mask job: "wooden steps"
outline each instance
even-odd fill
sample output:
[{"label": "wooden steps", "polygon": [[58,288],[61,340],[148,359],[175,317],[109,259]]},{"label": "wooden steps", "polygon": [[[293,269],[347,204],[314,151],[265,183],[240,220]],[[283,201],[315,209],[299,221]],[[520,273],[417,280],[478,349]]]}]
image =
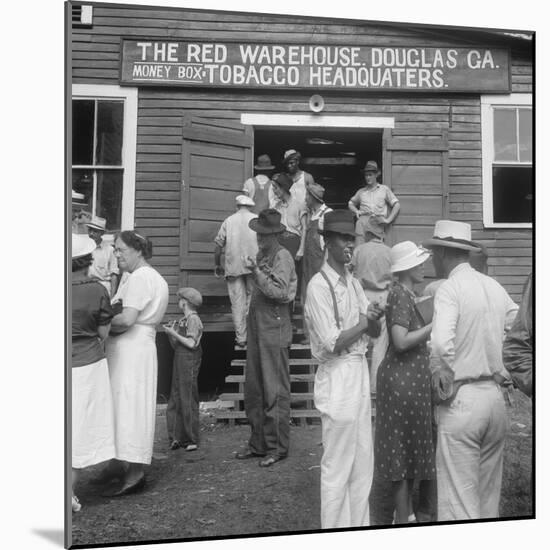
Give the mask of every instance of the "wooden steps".
[{"label": "wooden steps", "polygon": [[[309,344],[292,343],[290,350],[289,362],[291,389],[291,419],[303,425],[321,416],[315,408],[313,401],[313,390],[317,361],[311,357]],[[244,392],[246,356],[246,348],[235,347],[235,357],[231,362],[230,373],[225,377],[226,391],[218,397],[223,401],[231,401],[234,405],[232,409],[216,409],[216,418],[221,421],[227,421],[232,424],[238,419],[246,420],[246,416],[244,408]],[[293,320],[296,324],[293,333],[299,337],[303,332],[299,325],[301,319],[299,315],[293,315]]]},{"label": "wooden steps", "polygon": [[[291,407],[290,416],[292,420],[302,425],[313,422],[319,422],[320,414],[314,405],[313,396],[315,373],[319,363],[312,357],[309,344],[293,342],[290,348],[289,359],[289,364],[291,388]],[[218,421],[224,421],[234,425],[236,420],[246,420],[246,414],[244,408],[244,390],[245,376],[244,371],[246,363],[246,348],[235,347],[233,360],[231,362],[230,371],[225,378],[226,387],[224,393],[219,395],[219,400],[233,402],[233,407],[228,409],[215,409],[215,415]],[[299,338],[303,334],[301,308],[298,302],[293,313],[293,334]],[[373,416],[374,414],[374,395],[373,397]]]}]

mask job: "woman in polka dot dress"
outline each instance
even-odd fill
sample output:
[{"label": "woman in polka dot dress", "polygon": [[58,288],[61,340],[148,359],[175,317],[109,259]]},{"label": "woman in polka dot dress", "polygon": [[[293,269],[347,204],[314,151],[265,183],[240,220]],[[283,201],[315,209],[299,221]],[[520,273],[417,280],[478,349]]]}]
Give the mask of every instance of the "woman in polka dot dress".
[{"label": "woman in polka dot dress", "polygon": [[[425,325],[415,307],[414,285],[423,281],[424,263],[429,257],[429,252],[406,240],[391,248],[392,272],[397,278],[390,290],[387,301],[386,316],[390,345],[377,373],[376,424],[375,437],[375,473],[387,481],[391,481],[395,510],[395,523],[407,523],[412,506],[412,488],[415,480],[435,480],[435,452],[432,437],[432,419],[428,340],[431,332],[431,323]],[[425,483],[420,486],[421,491],[430,487]]]}]

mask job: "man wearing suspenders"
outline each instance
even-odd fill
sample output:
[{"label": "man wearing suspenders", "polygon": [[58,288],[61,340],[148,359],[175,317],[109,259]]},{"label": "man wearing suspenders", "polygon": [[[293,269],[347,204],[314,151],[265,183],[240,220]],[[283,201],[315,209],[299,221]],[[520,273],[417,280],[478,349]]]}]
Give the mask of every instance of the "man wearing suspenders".
[{"label": "man wearing suspenders", "polygon": [[271,163],[271,159],[268,155],[264,154],[257,157],[257,163],[254,167],[255,172],[255,176],[246,180],[243,187],[243,192],[251,198],[255,204],[251,211],[256,214],[265,209],[269,208],[274,199],[270,176],[275,168]]},{"label": "man wearing suspenders", "polygon": [[369,496],[373,474],[373,454],[369,373],[365,355],[367,348],[367,335],[377,336],[379,332],[379,319],[383,312],[377,305],[369,303],[359,282],[353,278],[346,265],[351,261],[355,236],[354,215],[344,209],[326,213],[322,232],[328,256],[321,269],[308,283],[304,313],[310,336],[312,355],[320,362],[315,379],[314,396],[315,406],[321,412],[323,452],[321,463],[321,528],[339,528],[369,525]]}]

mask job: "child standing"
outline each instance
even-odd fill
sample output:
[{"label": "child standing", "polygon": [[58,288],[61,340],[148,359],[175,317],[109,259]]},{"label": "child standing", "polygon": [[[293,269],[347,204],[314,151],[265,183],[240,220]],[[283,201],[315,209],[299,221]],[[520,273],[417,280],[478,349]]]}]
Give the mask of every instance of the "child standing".
[{"label": "child standing", "polygon": [[202,305],[202,297],[199,291],[193,288],[187,287],[178,289],[179,307],[183,313],[182,318],[163,327],[174,350],[174,357],[171,390],[166,414],[168,434],[171,449],[175,450],[182,447],[187,451],[192,451],[198,449],[199,435],[199,408],[198,377],[202,356],[202,350],[200,343],[204,327],[196,310]]}]

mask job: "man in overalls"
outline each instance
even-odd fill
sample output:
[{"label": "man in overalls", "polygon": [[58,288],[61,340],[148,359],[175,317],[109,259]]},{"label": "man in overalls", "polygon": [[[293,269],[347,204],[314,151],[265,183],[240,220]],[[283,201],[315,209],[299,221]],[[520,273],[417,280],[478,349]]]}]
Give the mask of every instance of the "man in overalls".
[{"label": "man in overalls", "polygon": [[266,209],[249,222],[249,227],[257,233],[259,255],[255,258],[247,257],[244,263],[251,272],[254,284],[250,305],[247,326],[247,355],[244,394],[245,411],[251,427],[251,434],[247,450],[236,453],[236,458],[243,459],[262,457],[258,465],[267,468],[288,455],[290,428],[290,393],[289,350],[292,338],[290,303],[295,297],[297,285],[296,273],[292,256],[277,240],[277,235],[286,229],[277,210]]},{"label": "man in overalls", "polygon": [[346,265],[351,261],[355,237],[355,226],[353,214],[345,209],[326,213],[322,232],[328,256],[321,269],[311,280],[308,286],[304,313],[310,336],[312,354],[320,363],[315,377],[314,396],[315,406],[321,412],[323,452],[321,463],[321,528],[342,528],[369,525],[369,496],[373,475],[373,453],[369,372],[365,355],[367,348],[367,335],[376,336],[379,330],[379,319],[383,312],[376,304],[369,304],[360,284],[350,273]]},{"label": "man in overalls", "polygon": [[273,191],[271,187],[271,175],[276,167],[271,164],[271,159],[266,153],[257,157],[257,163],[254,167],[255,172],[255,176],[246,180],[243,187],[243,192],[254,201],[254,205],[251,211],[256,214],[263,210],[268,208],[273,199]]}]

